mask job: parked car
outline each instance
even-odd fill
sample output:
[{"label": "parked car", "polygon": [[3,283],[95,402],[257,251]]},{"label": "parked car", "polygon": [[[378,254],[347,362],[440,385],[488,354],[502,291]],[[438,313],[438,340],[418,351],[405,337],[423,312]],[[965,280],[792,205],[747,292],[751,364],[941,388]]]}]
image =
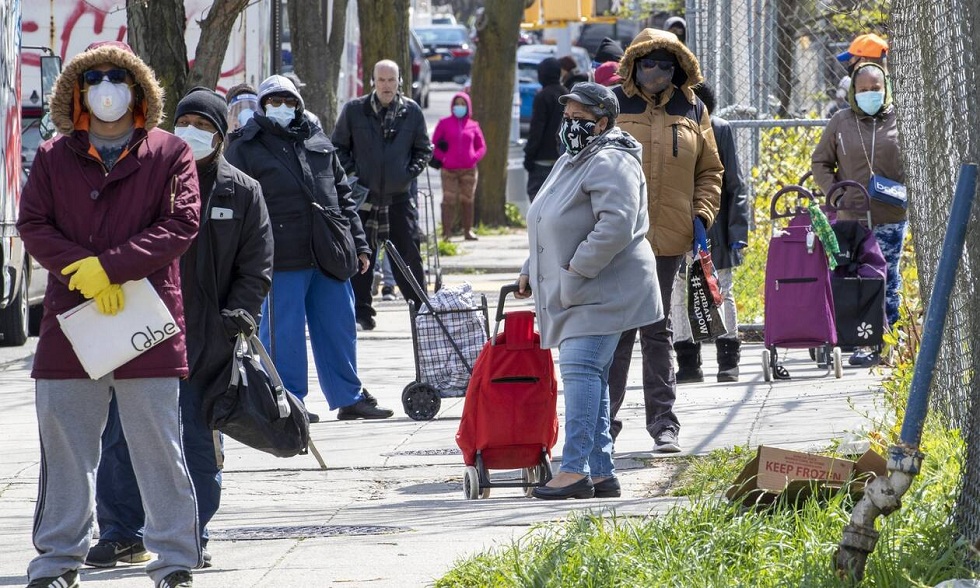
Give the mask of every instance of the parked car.
[{"label": "parked car", "polygon": [[642,29],[640,21],[620,19],[615,23],[592,23],[583,25],[579,36],[575,44],[587,50],[589,56],[594,56],[602,40],[607,37],[618,41],[624,49],[629,46],[633,39]]},{"label": "parked car", "polygon": [[[518,46],[517,53],[517,60],[518,82],[520,98],[520,118],[522,123],[528,123],[531,117],[534,97],[541,88],[537,75],[537,65],[547,57],[558,57],[558,51],[556,45],[538,44]],[[572,47],[571,54],[581,71],[589,71],[591,67],[591,59],[586,50],[580,47]]]},{"label": "parked car", "polygon": [[429,95],[432,78],[431,67],[429,62],[426,58],[424,47],[414,31],[410,31],[409,39],[412,79],[412,99],[423,108],[428,108],[429,104]]},{"label": "parked car", "polygon": [[467,31],[466,27],[457,25],[433,25],[424,27],[416,27],[414,30],[425,49],[425,54],[431,68],[431,80],[438,82],[451,82],[463,83],[471,73],[474,45]]}]

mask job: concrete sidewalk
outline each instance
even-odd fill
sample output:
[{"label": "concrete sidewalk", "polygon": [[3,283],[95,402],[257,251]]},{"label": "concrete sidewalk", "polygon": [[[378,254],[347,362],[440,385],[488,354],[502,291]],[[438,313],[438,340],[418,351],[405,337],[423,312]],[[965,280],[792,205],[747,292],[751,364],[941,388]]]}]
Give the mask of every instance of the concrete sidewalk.
[{"label": "concrete sidewalk", "polygon": [[[195,571],[195,585],[202,588],[324,586],[406,587],[427,585],[451,568],[455,560],[494,547],[505,547],[536,523],[561,519],[573,510],[615,511],[622,516],[644,516],[667,509],[677,501],[664,495],[680,460],[651,454],[652,441],[644,429],[638,344],[628,384],[629,394],[621,415],[626,424],[617,444],[616,465],[624,487],[623,498],[550,502],[524,498],[521,489],[494,489],[488,500],[466,501],[462,493],[463,464],[454,440],[464,399],[445,399],[436,420],[413,422],[401,410],[400,398],[403,387],[414,379],[414,359],[407,310],[402,302],[381,302],[377,330],[359,333],[359,365],[365,386],[397,415],[383,422],[337,422],[320,395],[310,393],[309,406],[325,420],[310,429],[330,468],[322,472],[311,455],[281,460],[227,440],[222,505],[211,526],[214,568]],[[742,380],[735,384],[706,383],[679,387],[677,407],[685,456],[730,446],[767,444],[796,449],[818,449],[833,439],[867,427],[866,413],[875,413],[880,375],[851,367],[839,381],[813,366],[805,350],[789,352],[786,364],[794,380],[765,384],[761,374],[761,345],[743,346]],[[0,586],[25,586],[25,567],[34,554],[30,535],[40,462],[30,365],[34,339],[0,367],[0,410],[4,416],[0,446]],[[505,235],[482,236],[478,242],[461,242],[463,255],[443,259],[446,285],[469,281],[495,305],[500,286],[513,281],[524,257],[527,236],[520,231]],[[109,570],[82,569],[82,586],[126,588],[151,586],[141,566],[120,565]],[[705,373],[712,377],[716,370],[713,348],[706,346]],[[553,454],[555,470],[560,462],[561,436]],[[526,304],[509,299],[508,309]],[[559,396],[559,418],[563,419],[563,399]],[[503,477],[517,472],[493,472]]]}]

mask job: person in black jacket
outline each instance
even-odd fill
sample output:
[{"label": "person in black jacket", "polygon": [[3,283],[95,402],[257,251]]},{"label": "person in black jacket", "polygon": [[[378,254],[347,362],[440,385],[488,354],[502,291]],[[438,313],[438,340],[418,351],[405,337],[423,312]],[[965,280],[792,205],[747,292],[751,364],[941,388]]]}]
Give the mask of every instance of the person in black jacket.
[{"label": "person in black jacket", "polygon": [[[740,353],[736,307],[733,288],[733,269],[741,264],[743,259],[742,250],[747,244],[751,209],[737,154],[737,148],[731,126],[727,121],[712,114],[715,107],[715,96],[709,85],[702,83],[692,89],[701,100],[708,111],[720,158],[724,166],[720,205],[715,221],[708,231],[709,247],[723,297],[722,312],[727,332],[715,340],[718,367],[717,382],[738,382]],[[687,313],[687,296],[675,295],[672,302],[671,319],[675,328],[674,345],[678,364],[677,383],[700,382],[704,380],[701,368],[701,344],[693,340]],[[674,280],[674,292],[686,292],[686,263]]]},{"label": "person in black jacket", "polygon": [[537,69],[539,82],[543,88],[534,96],[528,138],[524,150],[525,155],[523,165],[528,174],[527,186],[528,198],[532,201],[552,169],[560,154],[557,135],[563,116],[563,108],[557,99],[568,92],[559,82],[562,70],[559,59],[549,57],[540,62]]},{"label": "person in black jacket", "polygon": [[[307,326],[320,387],[331,410],[338,410],[339,420],[389,418],[394,411],[378,407],[375,399],[363,389],[357,373],[356,352],[356,328],[351,280],[341,281],[326,275],[316,267],[311,248],[312,228],[312,197],[321,206],[338,210],[347,218],[358,256],[361,275],[368,271],[370,250],[337,151],[321,129],[305,116],[303,99],[291,80],[274,74],[262,82],[258,90],[260,111],[236,133],[227,155],[229,161],[260,182],[272,222],[275,245],[274,272],[271,292],[264,306],[259,336],[267,347],[286,388],[304,401],[308,393]],[[311,422],[319,421],[318,415],[310,413]]]},{"label": "person in black jacket", "polygon": [[[221,154],[227,128],[225,99],[209,89],[200,87],[192,89],[177,105],[175,133],[190,145],[196,160],[202,201],[199,235],[181,258],[181,281],[185,316],[189,379],[181,380],[179,397],[184,455],[194,485],[203,547],[208,543],[206,526],[219,507],[221,491],[221,476],[213,434],[207,423],[201,406],[205,393],[221,377],[233,353],[234,339],[245,325],[222,315],[221,311],[240,309],[256,318],[271,284],[273,255],[272,228],[259,184],[228,163]],[[103,436],[103,450],[98,470],[96,497],[100,541],[90,549],[85,562],[94,567],[112,567],[118,562],[142,562],[150,559],[142,543],[144,511],[114,399]],[[210,554],[204,549],[204,566],[210,566]]]},{"label": "person in black jacket", "polygon": [[[416,281],[422,286],[425,282],[419,245],[418,209],[413,182],[430,160],[433,148],[428,135],[424,116],[419,105],[400,93],[402,82],[397,63],[390,60],[381,60],[374,65],[372,80],[374,91],[345,104],[332,134],[332,141],[345,171],[358,177],[358,182],[369,189],[367,199],[360,207],[359,214],[375,254],[371,258],[371,272],[352,278],[357,323],[366,331],[375,328],[375,311],[372,305],[373,270],[377,260],[378,245],[390,239],[407,264]],[[403,295],[420,309],[422,303],[406,278],[396,269],[394,277]]]}]

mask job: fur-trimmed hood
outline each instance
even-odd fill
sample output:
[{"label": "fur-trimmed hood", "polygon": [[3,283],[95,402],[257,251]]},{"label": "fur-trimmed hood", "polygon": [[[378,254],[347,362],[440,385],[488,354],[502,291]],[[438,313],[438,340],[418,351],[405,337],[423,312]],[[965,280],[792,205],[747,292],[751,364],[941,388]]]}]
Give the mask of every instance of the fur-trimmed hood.
[{"label": "fur-trimmed hood", "polygon": [[622,87],[625,94],[630,97],[637,95],[640,91],[634,80],[636,60],[657,49],[666,49],[676,56],[680,67],[676,69],[673,79],[674,85],[681,89],[689,102],[694,103],[695,96],[691,88],[704,80],[696,57],[673,33],[659,29],[647,28],[640,32],[626,49],[617,73],[622,79]]},{"label": "fur-trimmed hood", "polygon": [[163,117],[164,92],[154,73],[132,50],[127,44],[115,41],[93,44],[71,59],[65,66],[56,81],[50,103],[51,118],[60,134],[68,135],[77,130],[88,130],[89,115],[81,95],[81,78],[83,73],[91,68],[107,62],[128,70],[136,83],[133,92],[137,99],[134,114],[135,124],[149,130],[159,125]]}]

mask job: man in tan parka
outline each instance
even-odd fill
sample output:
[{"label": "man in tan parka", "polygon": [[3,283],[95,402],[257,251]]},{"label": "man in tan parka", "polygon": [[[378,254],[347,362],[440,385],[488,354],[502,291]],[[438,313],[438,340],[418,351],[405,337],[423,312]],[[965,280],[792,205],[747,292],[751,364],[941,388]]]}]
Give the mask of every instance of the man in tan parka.
[{"label": "man in tan parka", "polygon": [[[669,309],[674,276],[680,268],[684,254],[692,249],[695,222],[701,222],[706,229],[713,221],[719,206],[723,172],[707,110],[691,89],[703,80],[697,58],[673,33],[656,29],[645,29],[636,36],[621,61],[618,74],[624,81],[614,91],[620,103],[621,114],[616,123],[642,144],[642,163],[647,182],[650,229],[648,235],[656,256],[658,278],[663,304]],[[673,340],[668,318],[639,329],[643,361],[643,381],[647,430],[654,439],[655,452],[679,452],[679,422],[672,409],[676,395],[676,382],[671,353]],[[622,423],[615,418],[624,397],[626,379],[637,329],[622,333],[609,376],[613,438],[622,429]]]}]

